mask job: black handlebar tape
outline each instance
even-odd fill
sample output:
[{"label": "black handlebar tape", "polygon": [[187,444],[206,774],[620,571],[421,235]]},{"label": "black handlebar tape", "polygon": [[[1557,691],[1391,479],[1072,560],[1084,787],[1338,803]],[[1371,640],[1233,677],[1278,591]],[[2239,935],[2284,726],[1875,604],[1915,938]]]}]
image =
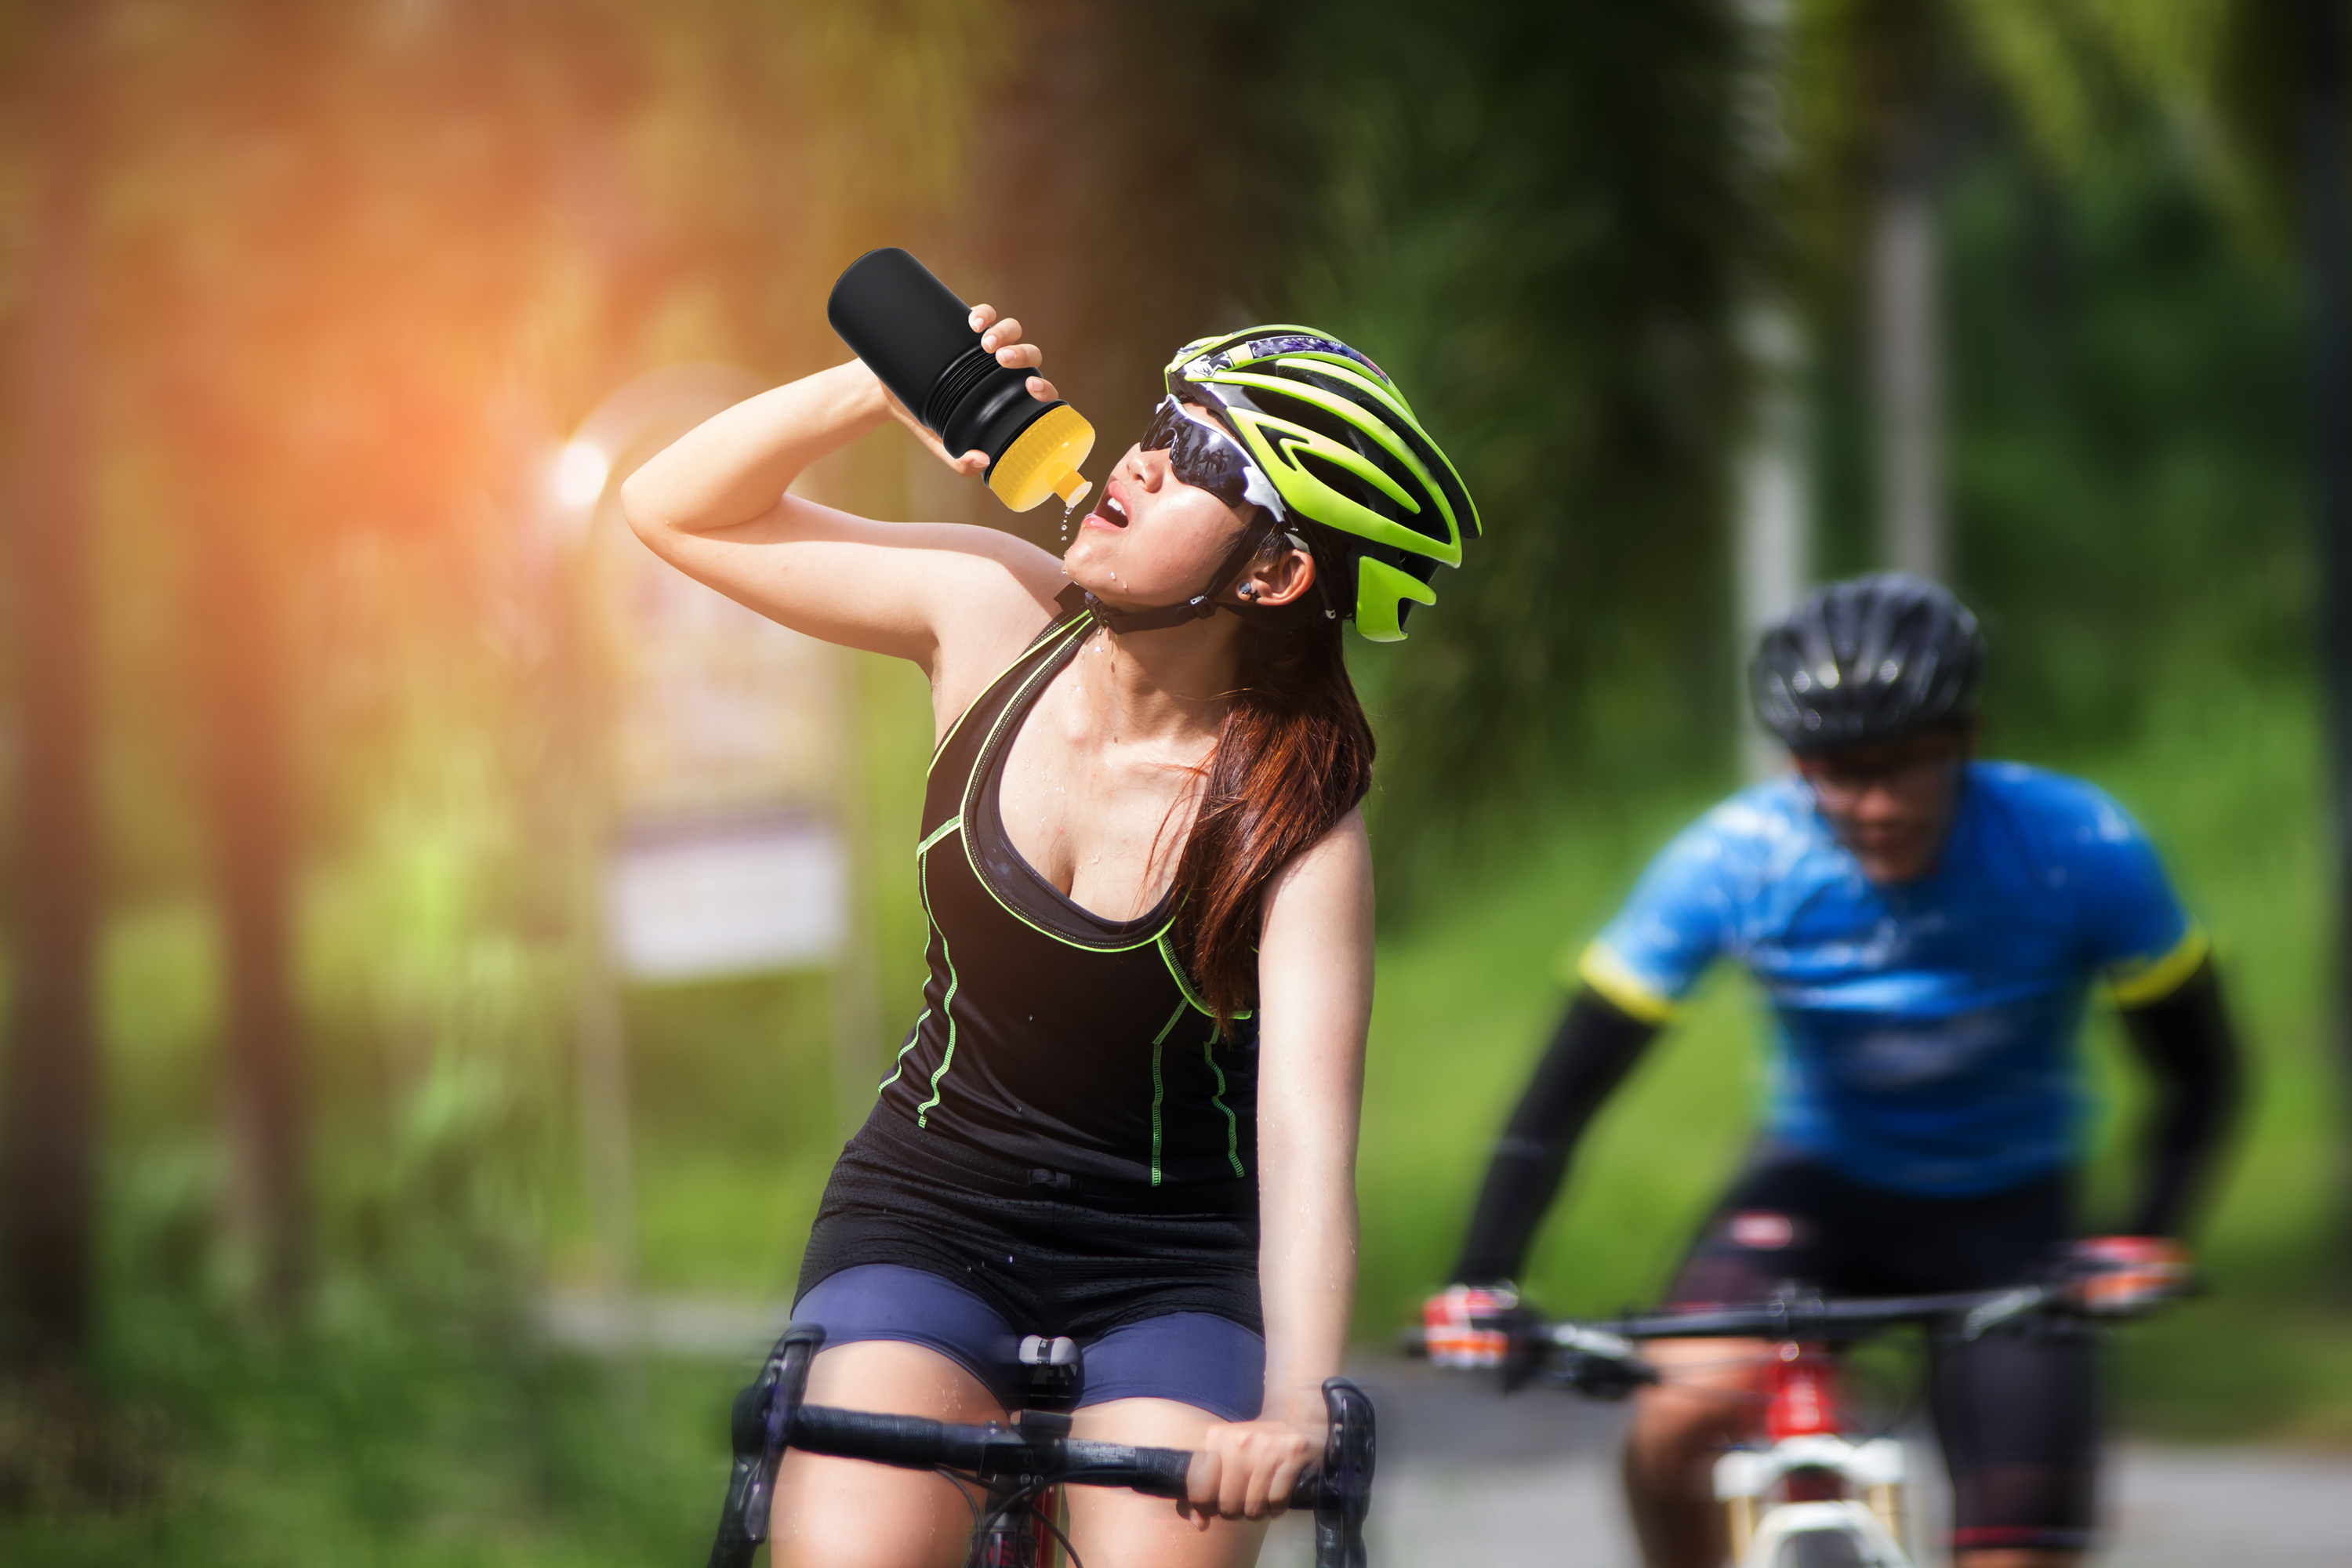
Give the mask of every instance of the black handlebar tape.
[{"label": "black handlebar tape", "polygon": [[950,1425],[928,1418],[868,1413],[803,1405],[797,1412],[790,1437],[791,1446],[807,1452],[855,1458],[902,1468],[929,1470],[942,1466],[978,1472],[985,1468],[992,1431],[984,1426]]},{"label": "black handlebar tape", "polygon": [[1061,1438],[1032,1438],[1016,1428],[947,1424],[921,1417],[874,1414],[803,1405],[795,1418],[791,1445],[802,1450],[921,1470],[944,1467],[973,1472],[985,1478],[1035,1473],[1076,1476],[1155,1496],[1182,1498],[1192,1457],[1191,1452]]},{"label": "black handlebar tape", "polygon": [[1047,1445],[1056,1472],[1079,1475],[1080,1479],[1115,1484],[1149,1496],[1181,1500],[1187,1494],[1187,1480],[1193,1456],[1190,1451],[1064,1439]]}]

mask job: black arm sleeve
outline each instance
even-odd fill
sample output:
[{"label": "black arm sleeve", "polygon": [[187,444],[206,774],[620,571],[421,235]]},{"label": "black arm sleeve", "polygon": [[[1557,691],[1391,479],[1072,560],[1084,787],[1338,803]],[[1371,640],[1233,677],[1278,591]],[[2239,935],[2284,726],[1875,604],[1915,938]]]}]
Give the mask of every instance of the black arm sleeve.
[{"label": "black arm sleeve", "polygon": [[1601,1102],[1619,1085],[1656,1035],[1657,1026],[1634,1018],[1587,987],[1573,1000],[1494,1152],[1453,1279],[1479,1284],[1510,1279],[1518,1274],[1541,1220],[1560,1186],[1576,1144]]},{"label": "black arm sleeve", "polygon": [[2154,1100],[2142,1143],[2147,1165],[2129,1234],[2169,1237],[2180,1234],[2208,1184],[2242,1100],[2242,1055],[2225,1011],[2215,970],[2209,960],[2178,988],[2152,1004],[2123,1010],[2123,1017],[2136,1051],[2155,1079]]}]

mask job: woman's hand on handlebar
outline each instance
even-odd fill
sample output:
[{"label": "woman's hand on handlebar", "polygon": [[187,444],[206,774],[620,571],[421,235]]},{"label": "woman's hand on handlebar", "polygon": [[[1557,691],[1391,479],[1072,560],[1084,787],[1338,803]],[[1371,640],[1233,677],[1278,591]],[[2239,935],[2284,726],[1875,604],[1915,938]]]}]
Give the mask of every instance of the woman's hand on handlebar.
[{"label": "woman's hand on handlebar", "polygon": [[1188,1476],[1189,1496],[1178,1508],[1204,1531],[1212,1518],[1261,1520],[1286,1510],[1297,1483],[1321,1456],[1324,1436],[1319,1426],[1313,1430],[1278,1418],[1212,1426],[1198,1447]]},{"label": "woman's hand on handlebar", "polygon": [[[1037,371],[1042,365],[1042,350],[1037,344],[1022,342],[1022,325],[1016,319],[999,320],[994,307],[983,303],[973,307],[969,320],[973,330],[982,332],[982,345],[993,353],[1000,365]],[[982,476],[988,465],[987,453],[976,448],[958,456],[949,453],[938,437],[885,388],[880,394],[890,415],[908,429],[924,447],[960,477],[968,479]],[[1054,402],[1059,395],[1052,383],[1039,374],[1031,374],[1025,384],[1031,395],[1042,402]]]}]

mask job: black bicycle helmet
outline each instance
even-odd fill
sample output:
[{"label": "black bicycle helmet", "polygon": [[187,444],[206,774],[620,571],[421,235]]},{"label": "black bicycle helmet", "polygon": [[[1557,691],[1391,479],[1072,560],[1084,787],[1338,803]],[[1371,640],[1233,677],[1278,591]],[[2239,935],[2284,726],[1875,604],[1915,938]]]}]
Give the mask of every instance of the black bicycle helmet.
[{"label": "black bicycle helmet", "polygon": [[1905,574],[1883,574],[1835,583],[1818,589],[1763,636],[1750,668],[1751,695],[1759,721],[1793,751],[1806,752],[1891,741],[1929,727],[1974,715],[1985,647],[1976,618],[1947,588]]}]

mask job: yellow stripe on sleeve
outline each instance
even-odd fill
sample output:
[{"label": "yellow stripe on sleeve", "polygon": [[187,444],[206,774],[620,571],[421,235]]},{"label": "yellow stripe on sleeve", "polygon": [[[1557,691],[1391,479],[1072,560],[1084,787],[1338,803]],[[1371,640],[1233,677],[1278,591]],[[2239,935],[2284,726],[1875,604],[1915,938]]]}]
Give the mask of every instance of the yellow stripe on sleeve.
[{"label": "yellow stripe on sleeve", "polygon": [[2147,1005],[2171,994],[2199,968],[2210,952],[2210,942],[2202,927],[2191,924],[2175,947],[2157,960],[2115,966],[2108,972],[2107,984],[2111,997],[2120,1008]]},{"label": "yellow stripe on sleeve", "polygon": [[1674,1000],[1659,994],[1634,972],[1612,950],[1598,940],[1586,947],[1575,969],[1579,978],[1630,1016],[1646,1023],[1662,1025],[1669,1021],[1677,1010]]}]

